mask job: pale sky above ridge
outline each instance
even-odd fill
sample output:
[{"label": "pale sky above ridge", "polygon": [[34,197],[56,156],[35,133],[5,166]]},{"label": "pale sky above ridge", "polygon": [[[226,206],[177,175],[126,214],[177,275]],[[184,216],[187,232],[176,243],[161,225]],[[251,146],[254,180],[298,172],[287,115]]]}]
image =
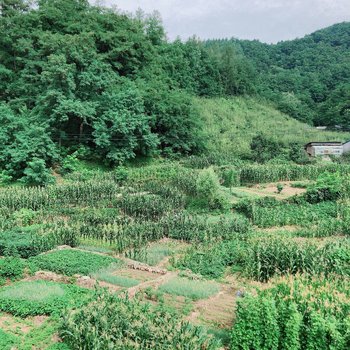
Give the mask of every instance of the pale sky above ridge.
[{"label": "pale sky above ridge", "polygon": [[99,2],[106,6],[113,6],[118,8],[122,11],[133,12],[140,8],[148,14],[156,10],[160,12],[169,39],[174,39],[179,35],[183,40],[196,34],[200,39],[234,37],[241,39],[258,39],[264,42],[275,42],[301,37],[314,31],[339,22],[350,21],[350,0],[218,0],[214,1],[204,0],[103,0]]}]

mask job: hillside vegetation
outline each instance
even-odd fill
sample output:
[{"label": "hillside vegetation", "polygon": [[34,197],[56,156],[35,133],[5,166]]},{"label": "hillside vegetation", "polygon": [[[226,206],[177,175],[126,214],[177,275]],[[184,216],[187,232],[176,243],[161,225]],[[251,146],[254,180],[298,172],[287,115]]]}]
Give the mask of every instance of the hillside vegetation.
[{"label": "hillside vegetation", "polygon": [[195,102],[205,126],[204,134],[206,139],[207,151],[210,154],[225,155],[232,158],[248,158],[251,154],[251,143],[253,138],[260,134],[272,139],[286,148],[295,143],[301,148],[305,144],[311,141],[345,141],[350,139],[350,133],[346,133],[326,131],[321,131],[307,124],[298,121],[279,111],[272,105],[257,99],[244,97],[235,97],[230,99],[224,98],[215,98],[211,99],[205,98],[196,99]]},{"label": "hillside vegetation", "polygon": [[[215,152],[221,152],[225,144],[229,146],[234,132],[236,156],[247,157],[249,135],[264,126],[263,135],[281,140],[287,145],[294,134],[299,150],[308,137],[302,137],[303,131],[296,133],[292,121],[286,122],[285,117],[273,110],[273,106],[284,113],[306,123],[347,126],[349,117],[349,23],[338,24],[297,40],[271,45],[263,44],[257,41],[220,40],[205,42],[192,38],[185,42],[178,40],[168,42],[161,20],[157,14],[149,15],[140,12],[136,15],[125,14],[113,9],[92,5],[86,0],[43,0],[39,1],[5,0],[0,3],[0,152],[0,182],[18,180],[30,185],[50,183],[54,181],[48,168],[72,167],[71,155],[113,167],[139,156],[164,156],[179,157],[211,151],[219,138],[222,145]],[[208,130],[199,113],[206,116],[215,104],[222,101],[223,118],[231,108],[226,100],[217,99],[239,96],[250,98],[233,100],[236,132],[227,124],[224,135],[214,132],[215,144],[210,136],[204,137]],[[264,103],[261,107],[255,102],[262,98],[272,104],[269,108]],[[252,149],[267,141],[261,138],[254,140]],[[286,137],[275,135],[289,129]],[[196,103],[194,99],[205,98],[204,102]],[[212,129],[223,127],[217,123]]]},{"label": "hillside vegetation", "polygon": [[343,22],[315,32],[302,38],[283,42],[273,45],[265,44],[256,40],[252,41],[233,39],[223,39],[207,41],[206,45],[213,54],[226,57],[232,66],[236,66],[235,61],[239,63],[238,67],[245,66],[245,71],[256,93],[274,102],[279,109],[293,117],[302,121],[319,125],[333,126],[338,125],[346,129],[350,128],[349,122],[350,100],[350,22]]}]

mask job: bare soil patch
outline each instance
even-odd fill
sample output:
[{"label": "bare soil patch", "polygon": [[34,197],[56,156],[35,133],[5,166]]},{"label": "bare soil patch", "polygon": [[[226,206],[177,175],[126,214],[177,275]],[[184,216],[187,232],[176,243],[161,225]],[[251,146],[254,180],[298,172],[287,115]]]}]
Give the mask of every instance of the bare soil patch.
[{"label": "bare soil patch", "polygon": [[[251,187],[246,187],[240,188],[241,191],[252,194],[260,196],[271,196],[277,199],[284,199],[293,196],[302,194],[306,192],[306,189],[293,187],[290,185],[296,182],[294,181],[280,181],[282,182],[277,182],[265,184],[258,184]],[[278,183],[279,184],[283,185],[283,190],[278,194],[277,187]]]}]

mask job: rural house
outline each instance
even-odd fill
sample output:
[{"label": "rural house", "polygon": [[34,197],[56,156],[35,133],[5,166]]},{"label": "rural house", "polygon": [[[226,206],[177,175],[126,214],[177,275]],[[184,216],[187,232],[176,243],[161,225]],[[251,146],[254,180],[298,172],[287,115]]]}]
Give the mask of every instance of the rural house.
[{"label": "rural house", "polygon": [[350,141],[348,141],[344,143],[336,141],[332,141],[330,142],[311,142],[305,145],[305,149],[309,156],[315,157],[320,156],[331,156],[329,155],[337,156],[341,156],[342,154],[350,152]]}]

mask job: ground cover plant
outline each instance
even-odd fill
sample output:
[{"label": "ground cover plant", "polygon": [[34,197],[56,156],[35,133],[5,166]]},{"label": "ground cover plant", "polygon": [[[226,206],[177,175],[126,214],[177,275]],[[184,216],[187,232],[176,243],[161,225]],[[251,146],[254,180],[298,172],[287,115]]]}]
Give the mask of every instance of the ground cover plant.
[{"label": "ground cover plant", "polygon": [[108,256],[82,251],[70,249],[59,250],[53,251],[33,257],[29,259],[29,266],[32,271],[47,270],[66,275],[71,276],[75,274],[88,275],[99,270],[100,269],[118,261],[114,258]]},{"label": "ground cover plant", "polygon": [[0,310],[18,316],[24,317],[38,315],[59,315],[60,313],[65,307],[79,305],[89,292],[74,285],[68,285],[51,282],[42,281],[25,282],[17,282],[12,285],[4,287],[0,290]]}]

